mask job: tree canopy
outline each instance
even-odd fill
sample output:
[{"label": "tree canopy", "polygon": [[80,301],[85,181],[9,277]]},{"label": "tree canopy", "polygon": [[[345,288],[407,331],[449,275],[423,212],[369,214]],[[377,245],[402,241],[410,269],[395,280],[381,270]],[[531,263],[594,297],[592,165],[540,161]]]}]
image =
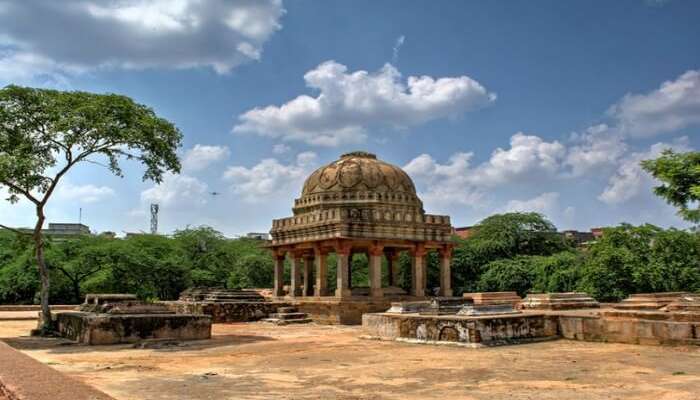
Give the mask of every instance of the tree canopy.
[{"label": "tree canopy", "polygon": [[21,197],[35,205],[37,219],[33,230],[34,250],[42,286],[41,297],[44,332],[49,331],[51,322],[49,304],[50,278],[44,255],[44,241],[41,232],[45,219],[44,209],[62,178],[78,163],[91,163],[105,167],[114,174],[121,176],[122,172],[119,162],[123,158],[137,160],[146,167],[142,178],[161,183],[165,172],[179,172],[180,165],[176,152],[183,136],[173,124],[157,116],[153,110],[125,96],[113,94],[98,94],[76,91],[63,91],[29,88],[10,85],[0,90],[0,186],[6,187],[9,193],[8,201],[17,202]]},{"label": "tree canopy", "polygon": [[678,212],[681,217],[693,223],[700,223],[700,152],[677,153],[671,150],[665,150],[659,158],[642,161],[641,166],[663,184],[654,187],[654,193],[663,198],[670,204],[678,208]]}]

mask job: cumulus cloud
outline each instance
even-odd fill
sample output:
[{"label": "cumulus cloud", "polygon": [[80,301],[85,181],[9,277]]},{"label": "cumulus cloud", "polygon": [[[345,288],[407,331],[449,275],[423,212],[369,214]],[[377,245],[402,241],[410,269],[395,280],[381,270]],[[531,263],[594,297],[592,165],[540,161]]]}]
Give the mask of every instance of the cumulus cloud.
[{"label": "cumulus cloud", "polygon": [[559,172],[562,161],[566,153],[566,147],[557,141],[548,142],[535,135],[529,135],[519,132],[512,136],[510,140],[510,149],[499,148],[494,151],[488,161],[477,167],[471,177],[472,183],[487,186],[497,185],[523,179],[530,179],[555,176]]},{"label": "cumulus cloud", "polygon": [[393,48],[392,61],[395,65],[398,62],[399,52],[405,41],[405,37],[406,36],[402,35],[397,38],[397,39]]},{"label": "cumulus cloud", "polygon": [[571,169],[570,173],[575,177],[584,175],[592,171],[595,171],[602,167],[608,167],[616,165],[621,157],[627,152],[628,147],[623,138],[616,130],[611,128],[605,124],[602,124],[590,127],[582,134],[574,134],[572,137],[572,144],[569,148],[565,159],[564,164]]},{"label": "cumulus cloud", "polygon": [[411,177],[418,186],[421,198],[426,202],[434,206],[444,207],[450,205],[472,205],[481,200],[484,193],[471,182],[471,171],[470,162],[474,153],[456,153],[444,164],[438,163],[434,158],[427,154],[422,154],[410,161],[403,168]]},{"label": "cumulus cloud", "polygon": [[272,152],[275,154],[283,154],[288,152],[291,151],[291,147],[285,144],[279,143],[281,144],[275,144],[273,147]]},{"label": "cumulus cloud", "polygon": [[57,2],[32,0],[20,1],[0,1],[0,72],[3,80],[25,79],[38,75],[45,75],[59,80],[68,75],[100,68],[119,68],[138,69],[162,67],[167,68],[209,67],[220,73],[224,73],[242,63],[260,58],[263,45],[273,33],[281,28],[280,19],[284,12],[281,0],[238,0],[234,1],[216,0],[209,1],[187,0],[124,0],[120,1],[72,0]]},{"label": "cumulus cloud", "polygon": [[214,163],[225,159],[229,157],[230,151],[227,146],[215,146],[196,144],[195,146],[186,152],[182,163],[185,170],[190,171],[199,171],[204,169]]},{"label": "cumulus cloud", "polygon": [[650,146],[649,150],[644,152],[636,152],[628,155],[621,161],[615,174],[609,178],[608,184],[603,191],[597,198],[606,204],[618,204],[623,203],[637,196],[643,192],[651,193],[651,188],[654,183],[653,178],[641,168],[640,163],[643,160],[658,157],[662,151],[669,148],[679,152],[691,151],[690,150],[688,137],[682,137],[675,140],[671,143],[657,143]]},{"label": "cumulus cloud", "polygon": [[551,215],[559,211],[559,200],[560,194],[557,192],[545,192],[533,198],[525,200],[509,200],[504,209],[505,212],[537,212],[546,215]]},{"label": "cumulus cloud", "polygon": [[297,155],[295,162],[284,165],[274,158],[263,159],[257,164],[249,168],[242,166],[230,166],[224,173],[224,179],[231,183],[232,190],[246,201],[251,202],[261,201],[270,196],[282,194],[289,194],[297,192],[305,179],[312,171],[317,162],[317,155],[313,152],[304,152]]},{"label": "cumulus cloud", "polygon": [[112,188],[105,186],[96,186],[91,184],[83,185],[76,185],[67,180],[66,180],[58,184],[56,191],[56,197],[60,200],[85,203],[94,203],[116,195]]},{"label": "cumulus cloud", "polygon": [[510,149],[497,148],[487,161],[475,166],[470,165],[474,153],[454,153],[445,164],[441,164],[428,154],[421,154],[403,167],[419,185],[424,199],[432,204],[456,204],[471,205],[483,199],[486,192],[498,186],[511,183],[533,183],[548,178],[558,178],[560,173],[567,147],[556,141],[548,142],[537,136],[517,133],[510,138]]},{"label": "cumulus cloud", "polygon": [[326,61],[304,75],[307,86],[318,91],[317,97],[301,95],[280,106],[271,105],[266,107],[252,109],[239,116],[239,124],[234,127],[234,132],[246,132],[289,141],[300,141],[319,146],[337,146],[343,144],[363,142],[367,136],[367,129],[372,126],[408,127],[439,118],[459,115],[486,106],[495,101],[496,95],[487,91],[480,83],[466,76],[438,78],[426,76],[411,76],[404,82],[399,71],[392,64],[387,64],[377,72],[373,73],[362,70],[349,73],[346,66],[333,61]]},{"label": "cumulus cloud", "polygon": [[622,133],[632,137],[649,137],[657,134],[671,132],[691,126],[700,124],[700,70],[689,70],[675,80],[665,82],[657,89],[645,94],[629,94],[610,108],[608,112],[616,121]]},{"label": "cumulus cloud", "polygon": [[206,196],[208,192],[208,185],[194,177],[183,174],[172,174],[168,173],[164,177],[163,181],[159,184],[145,190],[141,194],[141,200],[142,204],[156,203],[165,208],[178,208],[182,209],[202,206],[207,203]]}]

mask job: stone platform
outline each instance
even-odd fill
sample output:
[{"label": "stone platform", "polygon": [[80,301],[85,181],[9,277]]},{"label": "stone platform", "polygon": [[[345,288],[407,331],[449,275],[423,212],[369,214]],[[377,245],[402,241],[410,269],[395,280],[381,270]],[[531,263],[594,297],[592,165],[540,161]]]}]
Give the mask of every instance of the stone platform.
[{"label": "stone platform", "polygon": [[558,337],[558,327],[557,316],[542,314],[524,314],[489,316],[469,316],[451,315],[429,316],[413,314],[375,313],[363,315],[363,328],[367,338],[434,344],[449,344],[476,347],[490,346],[519,343],[554,339]]},{"label": "stone platform", "polygon": [[217,287],[198,287],[184,290],[177,301],[160,302],[170,309],[180,314],[200,314],[209,315],[214,323],[248,322],[261,320],[276,312],[278,307],[289,306],[287,302],[271,301],[262,295],[259,290],[248,289],[242,290],[228,289]]},{"label": "stone platform", "polygon": [[613,305],[614,309],[627,310],[658,310],[666,306],[675,301],[679,300],[683,297],[692,296],[692,293],[682,292],[663,292],[659,293],[646,293],[632,294],[626,299],[619,303]]},{"label": "stone platform", "polygon": [[528,294],[524,300],[520,303],[519,307],[523,309],[538,310],[564,310],[590,308],[599,308],[599,303],[585,293],[579,292],[567,292],[563,293],[546,293]]},{"label": "stone platform", "polygon": [[96,345],[127,343],[133,343],[148,339],[192,340],[208,339],[211,337],[211,317],[199,314],[177,314],[163,304],[138,301],[134,295],[122,294],[88,294],[84,303],[80,307],[80,311],[58,313],[53,315],[56,325],[56,329],[62,336],[83,344]]},{"label": "stone platform", "polygon": [[57,326],[61,336],[87,345],[100,345],[124,343],[133,343],[148,339],[196,340],[209,339],[211,335],[211,317],[204,315],[178,314],[114,314],[79,312],[63,312],[56,315]]},{"label": "stone platform", "polygon": [[475,305],[479,305],[483,304],[486,305],[509,304],[513,305],[515,307],[523,300],[517,294],[516,292],[510,291],[508,292],[484,292],[464,293],[463,298],[471,300]]},{"label": "stone platform", "polygon": [[383,312],[391,308],[392,302],[391,298],[375,299],[359,296],[340,299],[333,297],[312,297],[284,298],[285,301],[297,308],[299,312],[306,313],[315,323],[335,325],[337,324],[346,325],[358,325],[362,324],[363,314],[372,313]]}]

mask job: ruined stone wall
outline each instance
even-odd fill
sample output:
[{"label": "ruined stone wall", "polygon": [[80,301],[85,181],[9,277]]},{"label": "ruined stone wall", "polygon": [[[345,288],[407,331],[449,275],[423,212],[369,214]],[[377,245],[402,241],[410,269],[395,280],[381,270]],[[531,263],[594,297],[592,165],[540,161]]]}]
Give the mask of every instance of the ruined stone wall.
[{"label": "ruined stone wall", "polygon": [[622,312],[606,312],[596,316],[585,316],[563,315],[559,316],[560,333],[562,337],[575,340],[637,344],[666,345],[700,345],[700,313],[633,312]]},{"label": "ruined stone wall", "polygon": [[85,344],[96,345],[138,342],[145,339],[201,340],[211,338],[211,317],[203,315],[148,314],[123,315],[95,314],[80,312],[65,312],[56,314],[58,329],[62,336]]},{"label": "ruined stone wall", "polygon": [[162,302],[170,309],[179,314],[202,314],[211,316],[213,323],[247,322],[260,320],[268,317],[271,313],[275,313],[278,307],[290,306],[284,302],[223,302],[219,303],[207,302],[194,302],[172,301],[170,302]]},{"label": "ruined stone wall", "polygon": [[301,301],[292,303],[299,311],[307,314],[316,323],[333,325],[337,324],[348,325],[358,325],[362,324],[363,314],[370,313],[384,312],[391,306],[391,302],[387,300],[374,302],[360,301],[319,301],[307,302]]},{"label": "ruined stone wall", "polygon": [[523,315],[486,318],[428,317],[412,315],[367,314],[363,318],[363,326],[368,335],[384,339],[394,339],[413,340],[423,342],[453,342],[470,345],[493,345],[535,340],[540,340],[558,337],[557,317],[548,315]]}]

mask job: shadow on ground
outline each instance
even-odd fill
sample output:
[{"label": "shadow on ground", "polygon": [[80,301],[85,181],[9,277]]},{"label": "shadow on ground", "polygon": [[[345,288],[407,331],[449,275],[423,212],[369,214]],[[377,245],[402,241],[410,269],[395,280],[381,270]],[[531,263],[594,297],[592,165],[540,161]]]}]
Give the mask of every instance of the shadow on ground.
[{"label": "shadow on ground", "polygon": [[242,345],[265,341],[273,341],[277,339],[266,336],[231,334],[215,335],[212,339],[193,341],[159,340],[145,340],[139,343],[131,344],[105,345],[92,346],[80,344],[63,338],[23,336],[19,337],[2,339],[5,343],[18,350],[47,350],[51,353],[62,354],[76,354],[94,352],[108,352],[129,349],[145,349],[162,352],[171,352],[201,350],[227,346]]}]

